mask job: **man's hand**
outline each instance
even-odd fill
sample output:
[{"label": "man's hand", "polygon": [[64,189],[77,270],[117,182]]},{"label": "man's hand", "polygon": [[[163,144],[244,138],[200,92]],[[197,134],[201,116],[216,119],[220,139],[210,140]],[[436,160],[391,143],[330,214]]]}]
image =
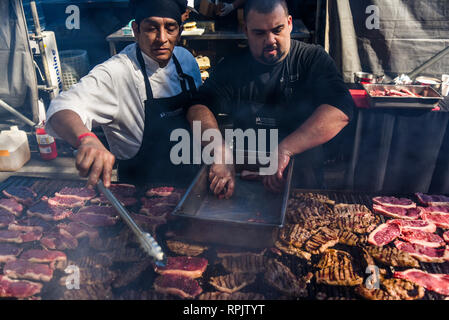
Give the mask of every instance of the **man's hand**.
[{"label": "man's hand", "polygon": [[229,15],[234,9],[234,8],[233,4],[229,3],[223,3],[223,6],[220,11],[219,15],[223,17]]},{"label": "man's hand", "polygon": [[283,187],[285,183],[285,179],[283,176],[283,174],[290,161],[292,154],[288,151],[284,149],[279,148],[278,153],[278,168],[275,174],[270,176],[265,176],[263,179],[263,183],[266,188],[272,192],[277,193],[282,192]]},{"label": "man's hand", "polygon": [[235,183],[235,171],[233,165],[219,164],[212,164],[209,171],[210,190],[220,199],[229,199],[232,195],[234,191]]},{"label": "man's hand", "polygon": [[88,177],[88,186],[95,186],[102,175],[104,186],[109,188],[111,179],[112,171],[115,160],[114,155],[108,151],[98,139],[94,137],[86,136],[88,137],[83,138],[77,152],[76,159],[76,167],[79,171],[79,175],[83,177]]}]

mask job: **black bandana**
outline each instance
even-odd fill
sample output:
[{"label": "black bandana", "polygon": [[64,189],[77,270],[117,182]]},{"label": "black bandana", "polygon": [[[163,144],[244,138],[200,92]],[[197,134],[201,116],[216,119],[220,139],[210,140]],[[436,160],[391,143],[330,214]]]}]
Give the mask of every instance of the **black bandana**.
[{"label": "black bandana", "polygon": [[180,26],[182,22],[180,17],[185,13],[187,6],[187,0],[137,0],[135,1],[131,1],[131,4],[133,12],[133,16],[138,24],[144,19],[148,17],[154,17],[171,18],[177,21]]}]

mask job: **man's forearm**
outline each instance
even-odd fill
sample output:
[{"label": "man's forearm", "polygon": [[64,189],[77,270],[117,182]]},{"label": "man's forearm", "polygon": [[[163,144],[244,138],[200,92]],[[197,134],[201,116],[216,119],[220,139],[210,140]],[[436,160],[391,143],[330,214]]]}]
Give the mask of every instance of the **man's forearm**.
[{"label": "man's forearm", "polygon": [[[195,105],[190,107],[187,114],[187,118],[191,126],[193,126],[193,121],[201,121],[201,136],[205,130],[212,129],[219,130],[219,126],[213,113],[206,106],[202,105]],[[209,143],[208,141],[202,141],[203,146]]]},{"label": "man's forearm", "polygon": [[330,105],[320,105],[317,109],[299,128],[285,138],[279,145],[279,149],[288,152],[292,156],[296,155],[325,143],[334,138],[349,122],[349,118],[340,110]]},{"label": "man's forearm", "polygon": [[53,129],[58,135],[60,137],[74,147],[77,147],[78,141],[79,136],[84,133],[89,132],[88,128],[85,126],[78,114],[70,110],[63,110],[54,114],[50,119],[50,123]]}]

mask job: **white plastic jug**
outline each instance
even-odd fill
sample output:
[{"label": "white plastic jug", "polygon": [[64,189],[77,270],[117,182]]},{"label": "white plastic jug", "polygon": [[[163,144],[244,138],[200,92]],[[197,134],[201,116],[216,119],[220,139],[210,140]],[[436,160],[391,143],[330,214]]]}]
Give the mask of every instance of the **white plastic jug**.
[{"label": "white plastic jug", "polygon": [[30,160],[30,150],[27,136],[25,131],[19,130],[17,126],[12,126],[9,130],[5,130],[0,132],[0,171],[15,171],[19,169],[26,163]]}]

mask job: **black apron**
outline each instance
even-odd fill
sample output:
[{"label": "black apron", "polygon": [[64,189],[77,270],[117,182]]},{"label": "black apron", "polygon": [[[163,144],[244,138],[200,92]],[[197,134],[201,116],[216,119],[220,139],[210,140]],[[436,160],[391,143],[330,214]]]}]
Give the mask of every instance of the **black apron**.
[{"label": "black apron", "polygon": [[[174,129],[184,129],[190,132],[190,127],[186,117],[186,113],[191,101],[192,95],[196,90],[196,86],[193,77],[184,73],[177,58],[173,54],[173,59],[180,81],[182,91],[179,95],[167,98],[154,99],[151,87],[146,70],[145,63],[140,48],[136,45],[136,54],[145,83],[147,99],[144,103],[145,113],[144,129],[142,142],[139,150],[133,158],[126,160],[119,160],[118,165],[119,181],[132,183],[140,185],[145,184],[162,184],[182,186],[186,186],[191,182],[199,168],[199,165],[187,164],[174,165],[170,159],[170,152],[173,146],[179,142],[170,142],[170,135]],[[192,145],[192,136],[190,133],[190,149]]]}]

